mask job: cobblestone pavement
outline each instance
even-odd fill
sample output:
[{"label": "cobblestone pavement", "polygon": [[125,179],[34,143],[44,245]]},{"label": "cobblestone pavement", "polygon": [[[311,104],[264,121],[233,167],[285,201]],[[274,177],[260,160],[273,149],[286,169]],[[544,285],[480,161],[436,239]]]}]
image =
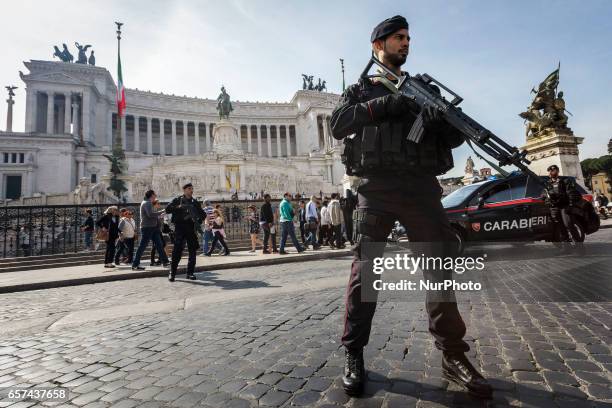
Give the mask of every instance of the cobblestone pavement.
[{"label": "cobblestone pavement", "polygon": [[[199,406],[218,407],[284,406],[417,407],[495,406],[556,407],[612,407],[610,333],[612,325],[612,302],[539,302],[532,296],[526,296],[555,265],[571,264],[572,260],[553,258],[499,263],[496,270],[509,274],[518,267],[526,271],[516,285],[508,285],[502,290],[461,298],[460,309],[468,327],[469,356],[495,386],[494,400],[486,402],[473,399],[441,378],[441,354],[434,348],[422,302],[379,302],[371,338],[365,354],[369,380],[364,398],[348,399],[339,386],[344,356],[339,344],[344,308],[344,290],[342,285],[321,290],[304,290],[270,296],[226,299],[185,310],[84,323],[55,330],[28,330],[4,335],[0,341],[0,387],[63,386],[71,389],[71,402],[60,406],[115,407]],[[213,293],[227,293],[234,287],[260,288],[348,275],[349,259],[223,271],[212,278],[222,283],[196,286],[185,282],[168,283],[160,278],[144,279],[3,295],[0,301],[5,326],[22,318],[51,317],[86,308],[123,305],[129,310],[130,304]],[[575,265],[566,269],[573,287],[581,288]],[[584,286],[593,286],[593,271],[585,271]],[[600,262],[603,257],[595,256],[590,265]],[[34,406],[35,401],[11,406]]]}]

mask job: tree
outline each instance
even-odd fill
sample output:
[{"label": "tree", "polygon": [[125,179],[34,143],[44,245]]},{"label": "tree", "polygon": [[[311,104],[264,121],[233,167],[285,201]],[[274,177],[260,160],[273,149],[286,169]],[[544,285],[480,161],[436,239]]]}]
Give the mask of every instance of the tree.
[{"label": "tree", "polygon": [[603,171],[606,175],[608,180],[608,184],[610,184],[610,180],[612,180],[612,155],[605,155],[598,158],[591,158],[581,161],[581,166],[583,174],[585,178],[585,183],[592,188],[591,179],[592,181],[592,176]]}]

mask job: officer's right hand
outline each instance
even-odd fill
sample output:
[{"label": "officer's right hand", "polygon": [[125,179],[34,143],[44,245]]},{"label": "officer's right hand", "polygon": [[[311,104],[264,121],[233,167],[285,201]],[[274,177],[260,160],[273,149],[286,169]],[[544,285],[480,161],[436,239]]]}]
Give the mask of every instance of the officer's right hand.
[{"label": "officer's right hand", "polygon": [[404,115],[411,112],[418,112],[420,108],[419,107],[413,98],[411,98],[403,94],[399,93],[400,94],[393,94],[384,96],[385,101],[385,105],[386,111],[389,116],[399,116]]}]

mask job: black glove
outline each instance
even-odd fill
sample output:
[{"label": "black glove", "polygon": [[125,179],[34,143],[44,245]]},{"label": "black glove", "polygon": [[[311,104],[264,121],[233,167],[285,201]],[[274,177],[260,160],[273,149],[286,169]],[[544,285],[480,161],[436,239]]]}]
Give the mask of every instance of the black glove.
[{"label": "black glove", "polygon": [[419,108],[415,100],[403,94],[392,94],[379,97],[367,102],[373,120],[382,120],[390,116],[401,116],[411,112],[418,112]]},{"label": "black glove", "polygon": [[422,118],[424,127],[427,129],[435,129],[439,127],[444,124],[443,113],[437,106],[427,103],[423,107],[421,111]]}]

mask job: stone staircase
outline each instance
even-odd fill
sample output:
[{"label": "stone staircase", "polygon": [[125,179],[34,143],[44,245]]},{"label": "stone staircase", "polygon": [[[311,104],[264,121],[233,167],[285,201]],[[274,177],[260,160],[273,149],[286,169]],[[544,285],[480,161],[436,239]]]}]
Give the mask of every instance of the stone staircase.
[{"label": "stone staircase", "polygon": [[[97,251],[85,251],[73,253],[69,253],[48,255],[39,255],[23,257],[6,258],[0,259],[0,273],[7,272],[13,272],[40,269],[57,268],[96,264],[103,264],[104,260],[104,244],[101,244]],[[231,251],[245,251],[250,249],[250,240],[228,240],[227,243]],[[151,246],[149,245],[142,259],[145,261],[149,259]],[[187,256],[187,248],[184,249],[183,256]],[[200,248],[197,255],[202,253]],[[170,250],[173,245],[170,244]]]}]

